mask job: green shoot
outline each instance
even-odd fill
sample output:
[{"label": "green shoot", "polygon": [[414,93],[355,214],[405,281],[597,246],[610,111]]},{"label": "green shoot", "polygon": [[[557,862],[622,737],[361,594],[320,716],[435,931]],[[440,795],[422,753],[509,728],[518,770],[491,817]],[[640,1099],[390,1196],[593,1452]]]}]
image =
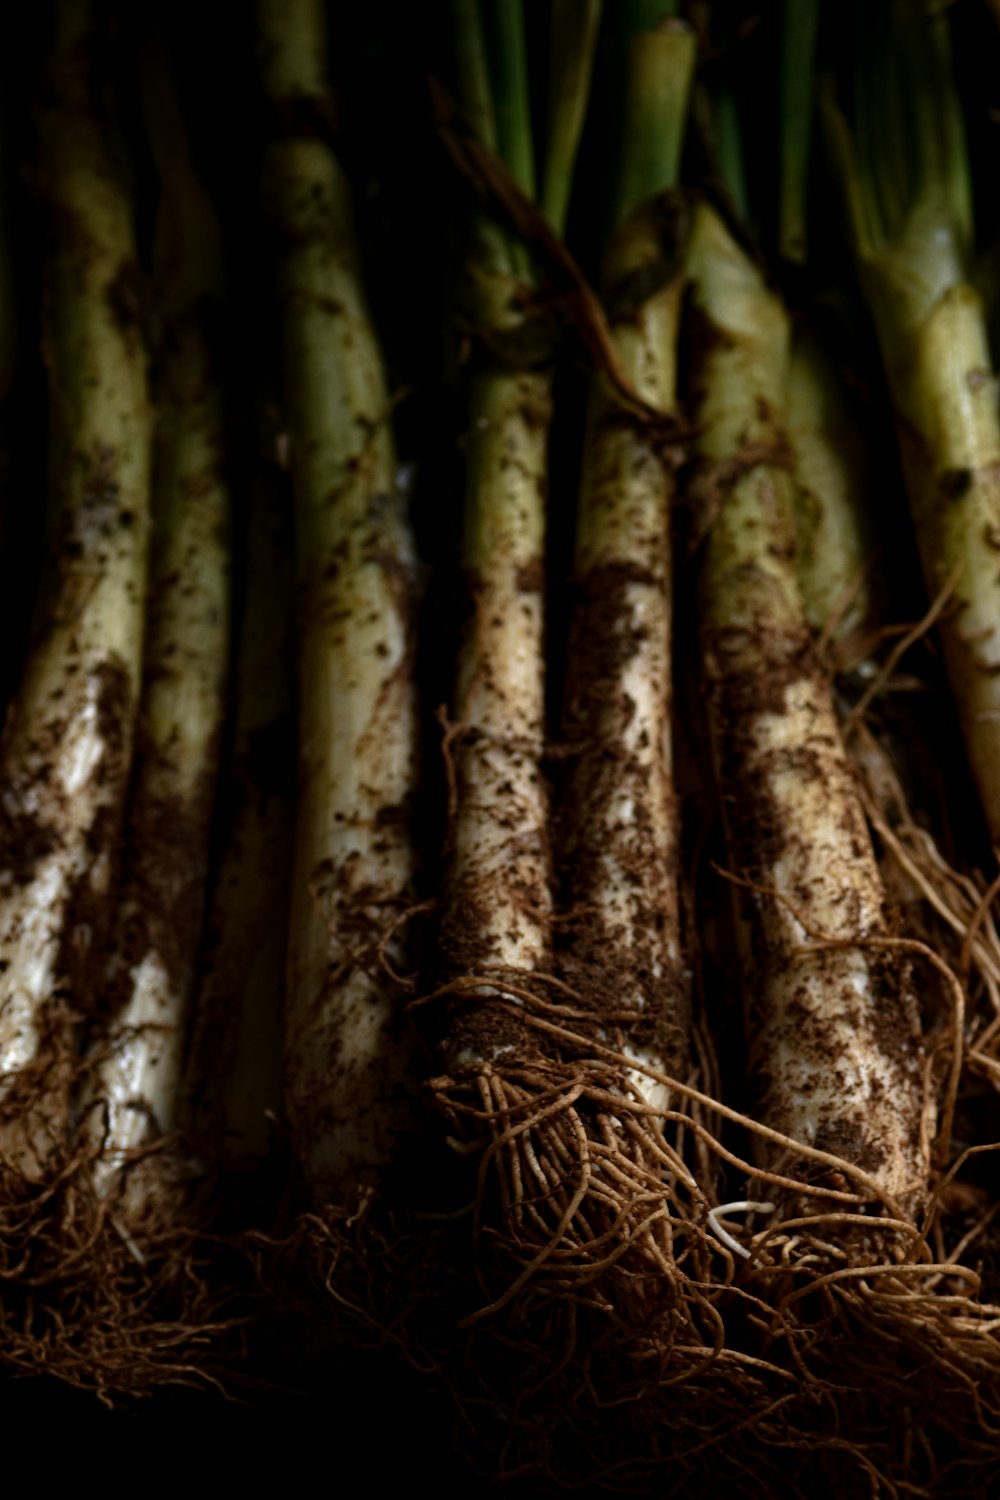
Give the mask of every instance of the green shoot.
[{"label": "green shoot", "polygon": [[621,223],[643,204],[677,185],[696,49],[694,34],[672,18],[677,5],[636,0],[623,9],[622,23],[629,37],[619,185],[615,221]]},{"label": "green shoot", "polygon": [[590,91],[590,83],[603,0],[553,0],[550,49],[549,107],[547,141],[541,200],[542,213],[556,234],[563,234],[572,185],[573,171]]}]

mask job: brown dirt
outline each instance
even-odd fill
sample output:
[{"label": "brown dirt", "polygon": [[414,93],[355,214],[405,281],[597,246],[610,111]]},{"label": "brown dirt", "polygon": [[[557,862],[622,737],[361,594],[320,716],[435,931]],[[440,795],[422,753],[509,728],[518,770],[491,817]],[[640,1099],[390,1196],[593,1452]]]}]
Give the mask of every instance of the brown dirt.
[{"label": "brown dirt", "polygon": [[[1000,1412],[1000,1352],[985,1312],[959,1293],[955,1303],[925,1289],[920,1262],[872,1269],[853,1280],[829,1281],[831,1262],[822,1246],[851,1229],[833,1212],[797,1234],[805,1259],[783,1253],[781,1233],[751,1261],[725,1264],[699,1210],[698,1199],[650,1159],[645,1194],[626,1209],[615,1191],[630,1171],[643,1181],[643,1137],[621,1132],[631,1115],[615,1066],[542,1064],[535,1070],[514,1064],[479,1094],[443,1078],[432,1083],[455,1135],[485,1138],[487,1149],[467,1170],[478,1168],[476,1219],[453,1215],[443,1223],[389,1214],[384,1203],[313,1226],[321,1266],[340,1308],[380,1344],[387,1338],[451,1389],[475,1438],[474,1462],[495,1477],[530,1476],[544,1488],[683,1495],[691,1492],[800,1497],[828,1493],[832,1475],[845,1494],[870,1485],[872,1494],[981,1495],[1000,1477],[1000,1462],[988,1431]],[[574,1154],[571,1120],[584,1127],[595,1191],[572,1204],[585,1158]],[[574,1079],[581,1092],[562,1113],[549,1108]]]},{"label": "brown dirt", "polygon": [[239,1384],[243,1345],[235,1286],[249,1286],[248,1268],[235,1246],[175,1217],[177,1202],[169,1191],[169,1169],[143,1223],[126,1230],[116,1216],[114,1204],[96,1202],[89,1182],[90,1154],[83,1149],[74,1156],[54,1152],[43,1180],[28,1183],[10,1166],[0,1163],[0,1375],[50,1378],[93,1393],[110,1406],[174,1385],[206,1389]]}]

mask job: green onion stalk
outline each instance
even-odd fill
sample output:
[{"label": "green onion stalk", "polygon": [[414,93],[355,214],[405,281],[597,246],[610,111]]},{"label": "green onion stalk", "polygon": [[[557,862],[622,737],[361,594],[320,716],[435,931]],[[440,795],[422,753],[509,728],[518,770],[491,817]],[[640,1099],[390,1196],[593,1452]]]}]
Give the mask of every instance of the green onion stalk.
[{"label": "green onion stalk", "polygon": [[410,826],[416,783],[417,716],[413,667],[414,554],[396,476],[389,393],[365,295],[348,181],[329,144],[323,8],[318,0],[264,0],[258,7],[259,53],[273,130],[265,162],[265,193],[278,255],[277,282],[283,344],[284,398],[294,496],[299,609],[299,736],[298,801],[290,911],[285,1026],[285,1108],[291,1141],[316,1206],[343,1205],[376,1183],[412,1129],[414,1064],[402,1007],[400,925],[413,903],[414,855]]},{"label": "green onion stalk", "polygon": [[[967,882],[948,866],[930,832],[913,824],[897,766],[910,761],[909,747],[871,730],[864,711],[890,676],[893,654],[884,668],[874,653],[885,635],[887,594],[876,532],[874,473],[869,446],[848,401],[845,382],[819,329],[808,320],[797,323],[793,334],[786,401],[787,427],[795,458],[795,509],[798,575],[806,614],[821,653],[835,672],[847,747],[856,768],[867,817],[878,835],[880,866],[890,900],[920,923],[917,937],[929,929],[942,936],[938,916],[961,938],[978,898]],[[807,189],[803,143],[809,141],[815,105],[816,5],[785,5],[782,81],[780,237],[784,254],[792,259],[791,243],[797,244],[804,260]],[[988,942],[975,939],[972,953],[990,985],[995,985],[996,963]]]},{"label": "green onion stalk", "polygon": [[944,658],[991,842],[1000,842],[1000,460],[1000,417],[982,302],[971,283],[972,212],[961,116],[949,67],[947,17],[904,7],[865,19],[855,83],[853,131],[830,100],[826,112],[829,140],[842,182],[859,277],[876,326],[896,416],[900,452],[928,590],[933,600],[947,592],[947,606],[937,621]]},{"label": "green onion stalk", "polygon": [[[659,1072],[684,1071],[690,1007],[680,941],[677,810],[672,783],[671,687],[673,455],[662,434],[625,406],[598,376],[590,400],[578,518],[575,575],[580,596],[569,652],[563,738],[577,753],[567,780],[560,822],[568,901],[586,914],[570,932],[564,966],[584,999],[597,992],[615,1013],[634,1007],[637,1056]],[[667,416],[675,411],[678,337],[684,284],[683,257],[684,209],[673,199],[695,52],[694,35],[661,4],[656,21],[629,39],[622,159],[615,229],[604,258],[605,301],[623,370],[640,398]],[[663,1087],[637,1073],[634,1084],[648,1102],[667,1098]]]},{"label": "green onion stalk", "polygon": [[51,228],[44,347],[51,392],[51,503],[49,576],[20,682],[7,714],[0,749],[0,1149],[4,1173],[44,1179],[49,1162],[68,1148],[69,1069],[74,1037],[69,1017],[91,1013],[100,1001],[114,910],[111,893],[122,823],[141,673],[149,518],[150,417],[131,210],[104,97],[98,90],[95,17],[85,0],[65,0],[56,8],[47,105],[41,124],[39,182]]},{"label": "green onion stalk", "polygon": [[[979,872],[963,873],[950,863],[933,831],[926,806],[911,807],[921,792],[919,724],[906,716],[907,694],[888,734],[866,716],[867,705],[884,689],[891,690],[894,654],[913,637],[907,631],[884,664],[871,653],[885,623],[885,598],[873,548],[873,484],[867,447],[848,410],[843,388],[828,354],[814,332],[799,330],[793,343],[787,402],[788,430],[795,454],[798,574],[808,620],[837,676],[837,693],[847,748],[856,771],[859,794],[876,839],[882,878],[902,931],[929,943],[957,974],[966,961],[974,968],[981,997],[978,1015],[970,1007],[966,1016],[967,1046],[958,1062],[996,1085],[1000,1078],[993,1052],[997,1030],[993,1022],[1000,1006],[1000,949],[994,919],[981,908],[987,881]],[[937,1027],[947,1039],[955,1030],[947,993],[935,1004],[924,1002],[925,1025]],[[951,1085],[958,1081],[953,1050],[949,1039]]]},{"label": "green onion stalk", "polygon": [[[468,384],[463,567],[468,589],[468,619],[459,645],[455,697],[447,742],[453,793],[444,876],[438,957],[445,1073],[431,1084],[453,1134],[475,1152],[503,1137],[508,1111],[515,1110],[527,1128],[483,1157],[478,1211],[493,1214],[484,1184],[496,1174],[501,1203],[492,1241],[502,1266],[495,1283],[502,1303],[515,1296],[539,1243],[558,1242],[557,1226],[574,1186],[572,1113],[555,1108],[537,1128],[531,1123],[539,1100],[567,1074],[557,1046],[531,1030],[554,977],[552,934],[553,898],[548,799],[542,761],[545,745],[544,593],[549,434],[556,335],[542,284],[527,245],[482,213],[472,222],[464,276],[464,318],[474,341]],[[520,3],[480,6],[476,0],[456,0],[452,7],[461,105],[467,127],[482,150],[499,155],[520,194],[547,207],[549,228],[561,234],[589,82],[599,8],[591,4],[555,7],[549,143],[538,185],[524,52],[524,20]],[[587,45],[569,45],[583,31]]]},{"label": "green onion stalk", "polygon": [[[840,1425],[878,1473],[899,1477],[912,1471],[908,1423],[986,1452],[970,1391],[980,1368],[993,1400],[996,1358],[988,1314],[966,1295],[977,1279],[962,1267],[958,1297],[932,1295],[940,1283],[923,1235],[933,1210],[933,1164],[947,1160],[953,1094],[934,1080],[922,1036],[917,964],[950,980],[936,954],[896,936],[825,671],[818,660],[796,572],[793,467],[784,410],[789,374],[789,319],[757,266],[712,208],[698,208],[690,251],[695,330],[692,374],[700,471],[694,495],[706,509],[699,603],[700,642],[743,976],[750,1085],[745,1124],[755,1145],[744,1209],[764,1194],[762,1228],[746,1238],[747,1275],[768,1301],[781,1297],[787,1337],[798,1345],[813,1381],[830,1389]],[[878,1423],[868,1424],[852,1392],[894,1381],[901,1357],[917,1374]],[[941,1367],[925,1358],[929,1341],[971,1379],[952,1399],[941,1398]],[[814,1412],[794,1402],[785,1409],[786,1434],[807,1432],[820,1449],[826,1438]],[[920,1467],[938,1462],[930,1442]],[[784,1361],[785,1352],[771,1344],[769,1357]]]},{"label": "green onion stalk", "polygon": [[163,1145],[180,1127],[182,1061],[196,976],[228,673],[230,601],[229,495],[222,389],[213,338],[221,290],[221,249],[214,211],[195,173],[164,52],[151,44],[144,81],[147,128],[162,187],[154,260],[161,328],[157,358],[152,556],[143,685],[114,944],[106,980],[106,1021],[94,1046],[95,1063],[84,1093],[83,1122],[99,1153],[93,1169],[96,1192],[115,1206],[120,1223],[132,1236],[177,1214],[178,1166]]},{"label": "green onion stalk", "polygon": [[[520,1014],[494,1013],[481,991],[483,971],[496,970],[514,977],[551,969],[551,891],[546,799],[541,764],[545,736],[543,610],[547,444],[551,416],[552,332],[538,313],[539,297],[526,245],[484,217],[475,221],[471,254],[464,265],[464,311],[477,340],[476,366],[469,377],[463,563],[468,582],[470,616],[459,649],[451,754],[456,792],[448,852],[440,938],[441,966],[449,978],[469,977],[474,991],[467,1004],[455,1006],[445,1054],[450,1074],[475,1073],[524,1041]],[[524,41],[521,4],[493,8],[502,32],[496,50],[508,67],[491,80],[478,0],[456,0],[453,9],[462,103],[469,126],[482,146],[496,153],[504,125],[507,166],[525,195],[534,196],[534,153],[523,59]],[[508,91],[494,108],[493,89]]]},{"label": "green onion stalk", "polygon": [[[794,1211],[821,1218],[838,1202],[877,1203],[902,1225],[912,1224],[927,1199],[930,1124],[916,996],[905,957],[893,949],[881,880],[840,734],[829,683],[814,653],[795,570],[794,493],[783,408],[788,379],[789,324],[786,312],[751,259],[710,206],[697,209],[690,254],[700,351],[694,376],[702,500],[713,508],[700,579],[700,631],[711,731],[731,869],[735,878],[756,1120],[779,1136],[758,1140],[760,1161],[770,1170],[815,1184],[790,1198]],[[856,1255],[875,1254],[881,1232],[858,1225]]]},{"label": "green onion stalk", "polygon": [[[928,941],[958,972],[963,962],[963,945],[968,937],[969,956],[982,984],[982,1016],[967,1015],[970,1045],[964,1064],[995,1078],[995,1064],[976,1042],[988,1047],[993,1034],[989,1027],[1000,1003],[1000,954],[993,920],[986,914],[975,917],[988,882],[980,873],[961,873],[946,857],[925,804],[921,804],[919,725],[907,715],[908,693],[887,732],[867,718],[867,708],[884,691],[891,691],[894,659],[914,636],[904,633],[883,664],[872,648],[884,637],[886,594],[874,547],[873,480],[869,451],[848,407],[842,382],[818,334],[808,328],[797,330],[793,341],[787,400],[788,431],[795,455],[798,574],[807,616],[830,665],[836,670],[838,697],[847,748],[856,770],[865,813],[875,833],[883,879],[892,905],[902,914],[903,930]],[[951,1029],[950,1018],[925,1007],[930,1022]]]},{"label": "green onion stalk", "polygon": [[184,1315],[175,1320],[150,1290],[160,1286],[117,1205],[100,1199],[100,1144],[74,1114],[80,1091],[94,1085],[96,1061],[80,1057],[81,1021],[94,1028],[106,998],[108,966],[117,941],[115,891],[142,673],[150,518],[150,406],[132,215],[106,82],[100,71],[102,32],[85,0],[62,0],[55,10],[45,113],[41,117],[38,181],[51,232],[47,266],[44,350],[50,380],[51,489],[49,573],[22,676],[7,715],[0,750],[3,791],[0,843],[0,1257],[4,1272],[0,1302],[0,1358],[18,1371],[39,1371],[98,1392],[142,1391],[167,1380],[196,1378],[185,1336],[201,1318],[197,1297],[183,1296]]},{"label": "green onion stalk", "polygon": [[[962,121],[950,65],[947,19],[905,12],[876,26],[869,18],[862,33],[855,84],[853,131],[830,97],[826,101],[828,140],[842,183],[860,281],[873,317],[896,415],[897,438],[923,570],[958,716],[991,842],[996,848],[1000,815],[1000,781],[997,776],[1000,654],[1000,595],[996,562],[1000,522],[1000,424],[984,307],[971,281],[972,213]],[[958,962],[964,963],[965,943],[991,997],[997,989],[991,918],[978,916],[985,880],[958,877],[921,830],[879,818],[880,832],[923,895],[959,940]],[[996,1035],[991,1014],[969,1018],[967,1064],[996,1085]]]},{"label": "green onion stalk", "polygon": [[249,493],[243,614],[235,672],[233,738],[224,776],[223,848],[207,917],[192,1035],[185,1063],[184,1134],[204,1164],[244,1174],[263,1169],[274,1159],[281,1108],[284,971],[287,946],[286,906],[291,874],[295,768],[294,619],[290,483],[277,454],[281,438],[275,406],[262,400],[258,411],[256,469]]},{"label": "green onion stalk", "polygon": [[[570,634],[562,730],[568,761],[557,822],[557,854],[564,910],[560,916],[559,966],[577,1013],[576,1029],[597,1041],[577,1064],[587,1084],[572,1114],[579,1133],[602,1131],[610,1181],[601,1176],[604,1215],[589,1195],[563,1233],[559,1273],[566,1278],[565,1244],[575,1238],[582,1271],[601,1223],[620,1241],[619,1286],[606,1292],[620,1322],[629,1303],[643,1328],[665,1306],[667,1275],[681,1251],[668,1217],[649,1229],[650,1179],[662,1180],[664,1205],[676,1194],[703,1199],[687,1169],[666,1145],[666,1113],[685,1109],[667,1080],[690,1074],[690,976],[682,950],[679,887],[679,809],[673,786],[672,733],[673,514],[677,444],[669,425],[676,419],[678,340],[685,285],[686,204],[675,193],[696,49],[694,34],[662,3],[621,7],[625,60],[620,153],[613,221],[601,271],[604,300],[621,370],[648,411],[627,407],[602,374],[592,381],[584,445],[575,556],[576,607]],[[596,1122],[616,1111],[629,1122],[614,1129]]]}]

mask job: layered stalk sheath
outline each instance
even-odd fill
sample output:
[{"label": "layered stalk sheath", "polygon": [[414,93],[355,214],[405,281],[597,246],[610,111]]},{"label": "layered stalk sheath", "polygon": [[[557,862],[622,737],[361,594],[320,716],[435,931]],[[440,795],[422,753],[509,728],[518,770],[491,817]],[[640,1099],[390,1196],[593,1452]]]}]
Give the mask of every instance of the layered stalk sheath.
[{"label": "layered stalk sheath", "polygon": [[265,1],[258,9],[262,65],[274,129],[266,164],[266,193],[276,237],[284,355],[284,388],[295,500],[299,589],[300,752],[286,1015],[286,1094],[288,1121],[301,1162],[318,1197],[342,1197],[390,1161],[409,1118],[406,1045],[402,1038],[399,1000],[380,950],[412,898],[413,854],[408,822],[415,781],[416,714],[411,629],[414,558],[395,475],[389,398],[363,289],[348,181],[327,143],[323,15],[319,0]]},{"label": "layered stalk sheath", "polygon": [[[576,575],[580,595],[570,645],[563,737],[576,754],[566,786],[560,856],[568,875],[571,941],[565,961],[568,976],[585,1003],[618,1016],[626,1051],[660,1072],[684,1071],[689,1020],[686,976],[680,948],[678,818],[672,778],[671,693],[673,468],[663,435],[623,406],[600,377],[591,392],[578,520]],[[677,340],[684,280],[682,254],[685,211],[665,194],[675,182],[695,49],[693,35],[675,20],[660,23],[630,40],[619,221],[604,260],[605,295],[621,365],[638,395],[660,412],[671,413],[676,401]],[[652,1102],[665,1103],[665,1091],[637,1072],[633,1081]]]},{"label": "layered stalk sheath", "polygon": [[887,32],[873,14],[855,91],[856,136],[852,139],[843,117],[828,109],[829,136],[842,177],[859,272],[876,327],[895,408],[904,472],[928,590],[933,598],[949,586],[950,606],[938,622],[944,657],[992,843],[1000,844],[1000,413],[982,302],[969,280],[972,222],[960,110],[950,75],[946,17],[902,9]]},{"label": "layered stalk sheath", "polygon": [[[690,255],[699,327],[695,417],[699,432],[703,502],[713,507],[701,578],[700,628],[710,723],[730,859],[735,874],[758,887],[738,892],[751,1067],[763,1123],[859,1166],[899,1205],[918,1206],[928,1173],[918,1011],[905,964],[876,945],[888,932],[881,880],[838,730],[830,689],[814,657],[796,577],[792,486],[782,419],[790,335],[785,311],[712,209],[698,208]],[[810,946],[818,935],[845,947]]]},{"label": "layered stalk sheath", "polygon": [[[225,422],[212,319],[218,316],[221,258],[215,215],[191,165],[182,123],[164,59],[157,53],[147,73],[147,116],[162,189],[157,250],[163,332],[158,359],[153,553],[144,680],[115,944],[107,981],[111,1029],[102,1039],[89,1094],[99,1102],[85,1111],[89,1131],[103,1149],[94,1180],[102,1193],[120,1183],[130,1152],[178,1126],[181,1068],[202,920],[228,668],[230,599],[229,490],[225,466]],[[139,1170],[126,1174],[132,1209],[137,1213],[151,1186]],[[153,1174],[162,1163],[148,1157]]]},{"label": "layered stalk sheath", "polygon": [[0,743],[0,1073],[3,1077],[3,1148],[32,1172],[61,1120],[60,1091],[50,1088],[27,1112],[21,1093],[55,1041],[57,1002],[85,1011],[100,995],[111,911],[109,897],[120,832],[141,666],[149,503],[149,415],[131,215],[95,74],[93,7],[78,0],[57,5],[50,99],[42,127],[41,180],[51,223],[45,344],[52,402],[52,577],[44,592],[45,606]]}]

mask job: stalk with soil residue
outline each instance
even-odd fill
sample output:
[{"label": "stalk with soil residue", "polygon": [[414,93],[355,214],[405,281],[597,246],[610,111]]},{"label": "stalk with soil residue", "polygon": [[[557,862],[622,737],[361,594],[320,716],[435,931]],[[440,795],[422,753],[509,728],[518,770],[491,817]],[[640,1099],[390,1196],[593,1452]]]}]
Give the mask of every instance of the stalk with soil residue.
[{"label": "stalk with soil residue", "polygon": [[[713,505],[701,577],[700,634],[708,691],[708,709],[731,866],[736,879],[753,884],[737,892],[747,1007],[747,1031],[760,1120],[775,1130],[856,1165],[894,1212],[913,1217],[925,1199],[930,1166],[919,1013],[906,960],[883,945],[890,936],[881,881],[840,735],[829,685],[814,654],[797,583],[790,456],[782,422],[790,334],[786,312],[713,210],[702,204],[697,212],[689,255],[699,329],[695,401],[703,501]],[[761,1147],[766,1164],[832,1183],[832,1178],[787,1152]],[[857,1254],[871,1254],[874,1242],[862,1233]]]},{"label": "stalk with soil residue", "polygon": [[5,1076],[0,1107],[0,1141],[5,1159],[30,1175],[42,1172],[49,1151],[66,1144],[67,1082],[51,1068],[71,1044],[65,1016],[93,1008],[102,982],[111,915],[110,890],[116,865],[141,668],[148,528],[150,420],[130,207],[110,142],[106,106],[96,80],[97,40],[92,7],[81,0],[63,0],[56,10],[48,105],[42,122],[40,183],[51,228],[45,349],[52,395],[52,576],[43,594],[46,607],[5,725],[0,757],[0,1072]]},{"label": "stalk with soil residue", "polygon": [[[459,649],[454,728],[450,743],[454,790],[439,945],[444,976],[476,984],[490,971],[522,977],[550,967],[551,899],[546,799],[540,763],[544,739],[543,605],[547,444],[551,415],[549,330],[539,318],[527,247],[482,218],[475,225],[473,254],[464,267],[466,315],[477,339],[477,368],[470,378],[463,555],[469,614]],[[526,195],[534,191],[534,151],[523,61],[524,36],[520,2],[497,10],[505,22],[492,57],[488,57],[476,0],[456,0],[453,9],[463,108],[480,144],[492,150],[506,137],[508,164]],[[450,1073],[469,1074],[524,1045],[520,1022],[471,996],[453,1008],[445,1054]],[[506,94],[496,105],[493,96],[498,85]]]},{"label": "stalk with soil residue", "polygon": [[[684,1075],[687,1065],[689,1014],[688,980],[680,946],[677,810],[672,783],[671,679],[673,455],[664,437],[624,407],[600,377],[591,393],[578,520],[576,574],[579,596],[570,644],[563,736],[575,754],[560,810],[560,863],[567,874],[568,928],[562,971],[588,1011],[592,1006],[604,1036],[661,1073]],[[618,222],[604,260],[605,298],[622,368],[641,398],[663,413],[673,412],[676,399],[677,340],[683,292],[684,206],[667,196],[676,180],[695,51],[694,36],[661,5],[661,15],[629,39]],[[635,1073],[631,1083],[650,1104],[665,1105],[668,1093],[646,1075]]]},{"label": "stalk with soil residue", "polygon": [[294,491],[299,590],[299,771],[286,1013],[286,1110],[294,1144],[317,1204],[346,1202],[392,1161],[412,1122],[412,1057],[390,959],[400,960],[393,929],[413,901],[414,856],[410,828],[416,773],[417,726],[412,639],[414,557],[396,479],[390,401],[362,284],[349,184],[326,139],[325,31],[320,0],[263,0],[258,9],[261,64],[273,131],[265,163],[265,195],[275,236],[284,361],[284,390]]},{"label": "stalk with soil residue", "polygon": [[970,279],[973,225],[961,111],[951,77],[946,14],[925,15],[918,7],[895,7],[865,15],[854,89],[854,133],[829,99],[826,114],[829,140],[842,182],[859,275],[877,331],[896,414],[899,445],[928,590],[933,597],[950,588],[949,607],[938,623],[945,661],[991,841],[1000,845],[1000,413],[982,302]]},{"label": "stalk with soil residue", "polygon": [[115,1197],[134,1230],[148,1215],[172,1215],[176,1206],[163,1199],[171,1177],[167,1154],[145,1149],[179,1124],[181,1066],[200,938],[228,670],[230,594],[229,491],[224,466],[226,444],[221,383],[213,338],[221,284],[221,246],[213,210],[195,174],[162,43],[149,46],[144,79],[147,124],[162,192],[154,253],[163,329],[158,355],[153,557],[144,681],[115,945],[106,983],[107,1024],[98,1044],[82,1120],[100,1155],[93,1172],[98,1194]]}]

